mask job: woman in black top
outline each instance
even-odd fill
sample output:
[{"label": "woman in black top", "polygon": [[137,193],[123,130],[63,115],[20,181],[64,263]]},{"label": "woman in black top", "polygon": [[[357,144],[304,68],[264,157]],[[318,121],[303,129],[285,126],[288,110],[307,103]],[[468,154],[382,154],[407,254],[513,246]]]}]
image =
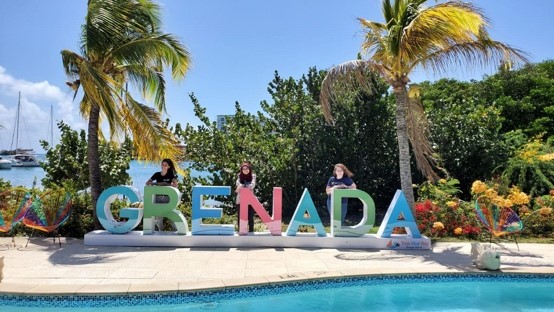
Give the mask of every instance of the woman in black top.
[{"label": "woman in black top", "polygon": [[174,165],[171,159],[163,159],[161,165],[161,171],[154,174],[146,183],[146,185],[171,186],[176,187],[178,186],[177,178],[177,174]]},{"label": "woman in black top", "polygon": [[[177,175],[174,164],[171,159],[163,159],[161,165],[161,171],[154,174],[146,183],[147,186],[153,185],[162,186],[169,186],[176,187],[178,186]],[[155,195],[155,203],[169,203],[170,198],[166,195]],[[155,227],[159,230],[164,230],[163,218],[161,217],[155,217]]]}]

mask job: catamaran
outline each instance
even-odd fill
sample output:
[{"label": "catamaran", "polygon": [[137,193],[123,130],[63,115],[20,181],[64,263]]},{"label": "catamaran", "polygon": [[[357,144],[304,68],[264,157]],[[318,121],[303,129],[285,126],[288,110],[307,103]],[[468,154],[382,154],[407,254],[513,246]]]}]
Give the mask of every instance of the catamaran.
[{"label": "catamaran", "polygon": [[34,150],[30,149],[23,149],[19,148],[19,128],[20,124],[21,102],[21,92],[19,92],[19,97],[17,109],[16,114],[16,118],[14,126],[14,133],[12,139],[12,147],[15,139],[15,147],[14,153],[11,157],[12,167],[40,167],[40,163],[37,159],[35,155],[32,154]]},{"label": "catamaran", "polygon": [[0,169],[11,169],[12,167],[13,162],[11,160],[7,159],[3,159],[1,155],[0,158]]}]

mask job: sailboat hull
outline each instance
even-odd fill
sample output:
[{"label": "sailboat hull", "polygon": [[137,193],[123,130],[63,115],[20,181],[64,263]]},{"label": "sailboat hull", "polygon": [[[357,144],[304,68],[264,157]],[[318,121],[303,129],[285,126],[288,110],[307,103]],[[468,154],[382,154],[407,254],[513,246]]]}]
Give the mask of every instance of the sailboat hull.
[{"label": "sailboat hull", "polygon": [[17,154],[12,157],[13,164],[12,162],[12,167],[40,167],[40,163],[39,162],[34,155],[26,154]]},{"label": "sailboat hull", "polygon": [[11,169],[13,164],[11,160],[3,159],[0,156],[0,170],[5,169]]}]

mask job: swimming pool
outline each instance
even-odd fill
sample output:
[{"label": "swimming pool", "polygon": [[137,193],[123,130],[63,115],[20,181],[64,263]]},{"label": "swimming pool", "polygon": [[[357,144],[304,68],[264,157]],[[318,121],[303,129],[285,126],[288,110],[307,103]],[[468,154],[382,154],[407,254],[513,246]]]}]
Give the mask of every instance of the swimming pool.
[{"label": "swimming pool", "polygon": [[222,290],[179,293],[88,296],[34,296],[4,295],[0,296],[0,308],[12,312],[47,311],[116,311],[120,312],[137,311],[276,311],[415,311],[554,311],[554,275],[542,274],[498,274],[481,273],[473,274],[396,275],[356,277],[226,289]]}]

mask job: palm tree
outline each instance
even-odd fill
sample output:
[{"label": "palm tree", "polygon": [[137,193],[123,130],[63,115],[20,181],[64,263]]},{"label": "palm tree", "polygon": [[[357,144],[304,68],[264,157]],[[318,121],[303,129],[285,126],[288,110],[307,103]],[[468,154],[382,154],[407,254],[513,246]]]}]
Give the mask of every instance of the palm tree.
[{"label": "palm tree", "polygon": [[413,210],[414,200],[410,162],[410,142],[414,151],[417,165],[421,172],[431,180],[436,179],[431,147],[427,138],[425,119],[421,105],[417,99],[417,88],[408,86],[410,81],[409,76],[415,69],[429,70],[437,74],[442,74],[448,69],[464,64],[489,66],[501,64],[509,68],[516,63],[527,62],[525,53],[508,45],[491,39],[487,31],[488,20],[478,8],[469,3],[458,1],[449,1],[425,7],[426,0],[393,0],[383,0],[382,7],[385,24],[358,18],[367,33],[361,48],[367,59],[360,59],[346,62],[330,69],[322,84],[320,102],[324,114],[328,122],[332,122],[331,101],[334,95],[333,86],[339,83],[343,86],[360,87],[372,91],[367,78],[367,71],[377,72],[391,87],[396,99],[396,110],[395,115],[398,146],[401,188]]},{"label": "palm tree", "polygon": [[[85,23],[82,27],[80,54],[67,50],[61,51],[64,69],[70,80],[67,84],[75,91],[74,99],[80,88],[84,94],[80,103],[80,113],[88,122],[88,161],[94,219],[98,227],[95,207],[102,188],[99,153],[99,139],[104,137],[99,127],[101,121],[105,121],[109,126],[111,140],[123,133],[132,133],[134,147],[140,159],[156,161],[162,158],[176,158],[180,153],[173,135],[163,125],[160,113],[165,112],[165,89],[164,68],[171,67],[171,74],[174,79],[183,79],[190,66],[189,52],[174,36],[161,32],[160,7],[151,1],[137,0],[89,0]],[[128,81],[145,98],[153,101],[154,108],[138,102],[127,89]]]}]

